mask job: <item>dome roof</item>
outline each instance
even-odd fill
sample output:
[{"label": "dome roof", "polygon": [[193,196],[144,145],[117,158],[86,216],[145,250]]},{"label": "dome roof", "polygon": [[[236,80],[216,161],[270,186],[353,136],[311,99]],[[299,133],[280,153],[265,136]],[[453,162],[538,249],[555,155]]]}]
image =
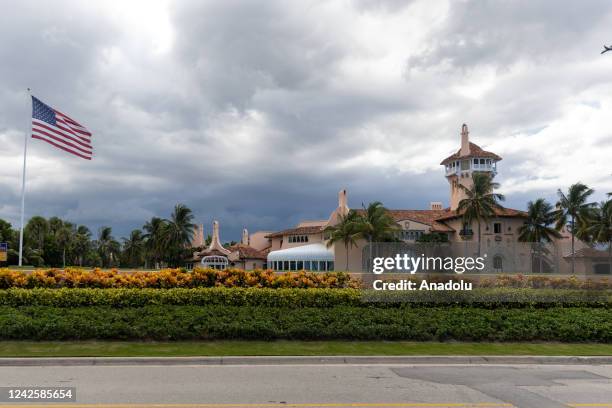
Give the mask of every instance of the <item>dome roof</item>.
[{"label": "dome roof", "polygon": [[270,252],[267,257],[268,261],[334,261],[334,252],[321,243],[315,243],[307,245],[274,251]]}]

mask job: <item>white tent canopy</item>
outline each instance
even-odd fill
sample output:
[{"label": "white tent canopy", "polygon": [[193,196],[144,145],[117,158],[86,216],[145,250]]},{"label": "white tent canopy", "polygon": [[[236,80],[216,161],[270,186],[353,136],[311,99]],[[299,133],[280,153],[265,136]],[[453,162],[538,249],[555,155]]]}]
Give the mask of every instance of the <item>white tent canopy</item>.
[{"label": "white tent canopy", "polygon": [[334,270],[334,252],[321,243],[317,243],[270,252],[267,258],[269,267],[275,270],[301,270],[324,271]]}]

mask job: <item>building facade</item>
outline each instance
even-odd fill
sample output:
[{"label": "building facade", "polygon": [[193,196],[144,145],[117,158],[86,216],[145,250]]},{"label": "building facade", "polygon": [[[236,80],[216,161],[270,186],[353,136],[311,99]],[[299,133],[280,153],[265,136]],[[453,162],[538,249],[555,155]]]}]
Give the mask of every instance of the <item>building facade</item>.
[{"label": "building facade", "polygon": [[[563,237],[546,246],[535,248],[533,244],[519,242],[519,230],[528,216],[524,211],[503,207],[496,208],[495,215],[480,225],[480,242],[477,237],[478,221],[472,221],[470,225],[466,225],[462,215],[458,210],[459,204],[466,196],[465,190],[473,187],[473,174],[485,173],[493,177],[497,175],[498,163],[503,159],[498,155],[470,142],[468,126],[463,124],[460,135],[461,145],[455,153],[441,161],[449,187],[449,206],[445,208],[441,202],[431,202],[428,209],[389,209],[389,214],[399,226],[398,239],[407,245],[386,245],[395,250],[409,250],[417,244],[423,235],[433,233],[445,235],[448,243],[436,247],[442,247],[445,254],[453,257],[483,255],[488,258],[487,271],[496,272],[545,272],[570,273],[569,265],[565,256],[569,255],[569,235],[567,231],[561,231]],[[338,207],[332,212],[327,220],[305,221],[292,228],[269,234],[270,251],[268,255],[268,267],[277,270],[321,270],[322,261],[333,259],[333,265],[336,270],[369,271],[371,253],[378,254],[386,244],[372,244],[378,246],[371,251],[366,240],[359,240],[356,245],[346,248],[341,243],[327,247],[324,231],[327,226],[336,224],[341,216],[349,212],[347,190],[341,190],[338,196]],[[421,244],[417,250],[425,250]],[[580,244],[576,248],[585,247]]]},{"label": "building facade", "polygon": [[[325,231],[326,227],[335,225],[350,211],[347,191],[343,189],[338,194],[338,205],[325,220],[302,221],[294,227],[275,232],[260,231],[249,236],[245,229],[241,244],[224,249],[219,242],[218,222],[213,227],[213,241],[206,249],[194,255],[194,263],[202,264],[208,255],[225,257],[228,265],[247,269],[268,268],[278,271],[295,271],[299,270],[320,271],[343,270],[355,272],[364,272],[370,270],[372,254],[380,254],[386,251],[425,251],[425,246],[419,244],[423,235],[434,233],[444,235],[446,243],[435,246],[437,251],[453,257],[483,255],[487,260],[487,272],[502,272],[507,273],[532,272],[571,273],[571,267],[567,256],[571,255],[569,233],[565,230],[561,230],[562,237],[549,244],[519,243],[519,230],[528,216],[524,211],[503,207],[497,208],[493,217],[479,223],[475,220],[466,225],[462,214],[458,210],[459,204],[466,196],[466,189],[473,187],[473,174],[486,173],[492,177],[496,176],[501,157],[470,142],[468,126],[463,124],[460,135],[461,145],[455,153],[441,161],[449,187],[449,206],[445,208],[442,202],[431,202],[428,209],[389,209],[388,213],[399,226],[397,237],[399,242],[392,245],[374,243],[371,247],[363,238],[347,249],[341,242],[328,245]],[[576,263],[575,273],[589,273],[593,268]],[[576,254],[586,246],[577,240]]]}]

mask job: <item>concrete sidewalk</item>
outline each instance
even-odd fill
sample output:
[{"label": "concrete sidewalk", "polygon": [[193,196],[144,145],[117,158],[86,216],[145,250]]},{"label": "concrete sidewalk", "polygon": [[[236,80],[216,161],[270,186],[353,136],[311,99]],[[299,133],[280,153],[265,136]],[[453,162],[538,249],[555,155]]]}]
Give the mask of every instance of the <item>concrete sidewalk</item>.
[{"label": "concrete sidewalk", "polygon": [[428,365],[469,364],[480,365],[511,364],[570,365],[612,365],[612,356],[228,356],[226,357],[67,357],[45,358],[0,358],[0,366],[106,366],[121,365],[125,366],[158,365],[174,366],[181,365],[347,365],[353,364],[366,365]]}]

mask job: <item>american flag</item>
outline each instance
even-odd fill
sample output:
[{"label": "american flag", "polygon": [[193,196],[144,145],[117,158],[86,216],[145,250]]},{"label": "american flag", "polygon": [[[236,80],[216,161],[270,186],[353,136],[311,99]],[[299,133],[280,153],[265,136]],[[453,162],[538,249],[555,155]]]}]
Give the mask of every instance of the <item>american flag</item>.
[{"label": "american flag", "polygon": [[32,119],[32,138],[41,140],[67,152],[87,160],[91,160],[93,155],[93,148],[91,142],[92,135],[87,129],[77,122],[66,115],[48,106],[32,95],[33,108]]}]

